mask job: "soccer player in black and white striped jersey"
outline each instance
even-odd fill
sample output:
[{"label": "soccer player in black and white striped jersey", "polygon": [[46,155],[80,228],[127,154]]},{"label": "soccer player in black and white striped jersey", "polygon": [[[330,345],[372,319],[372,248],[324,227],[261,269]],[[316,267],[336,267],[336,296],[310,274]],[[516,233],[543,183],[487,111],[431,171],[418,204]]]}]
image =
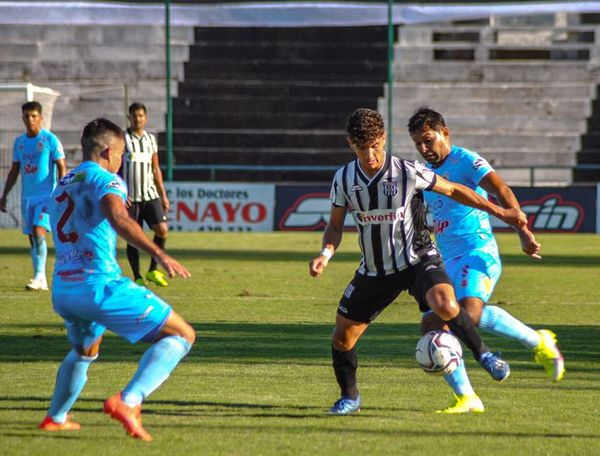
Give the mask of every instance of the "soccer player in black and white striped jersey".
[{"label": "soccer player in black and white striped jersey", "polygon": [[496,380],[502,380],[508,375],[509,369],[506,363],[491,353],[480,337],[468,314],[458,305],[451,282],[445,271],[441,256],[432,241],[426,221],[422,191],[433,191],[450,197],[461,203],[486,211],[511,225],[520,226],[526,223],[526,215],[516,208],[502,208],[490,202],[465,186],[447,181],[418,162],[410,162],[385,152],[386,137],[384,123],[380,113],[362,107],[351,114],[347,124],[347,141],[357,158],[339,170],[334,177],[331,192],[332,207],[328,224],[323,235],[323,251],[310,262],[310,274],[315,277],[321,275],[341,241],[346,214],[350,211],[358,228],[359,242],[363,256],[355,276],[345,290],[339,304],[332,341],[332,354],[334,371],[341,390],[341,397],[330,409],[331,414],[348,414],[360,409],[360,400],[356,377],[357,364],[356,344],[370,323],[403,291],[407,290],[417,301],[422,311],[433,310],[472,352],[474,356]]},{"label": "soccer player in black and white striped jersey", "polygon": [[[164,250],[168,231],[166,212],[169,210],[170,203],[165,189],[159,164],[157,143],[154,135],[145,131],[147,120],[147,109],[142,103],[132,103],[128,109],[130,126],[126,131],[126,151],[123,157],[122,169],[120,173],[127,184],[128,192],[127,204],[130,215],[143,227],[144,220],[154,232],[154,243]],[[137,247],[127,244],[127,255],[136,283],[145,287],[145,281],[140,272],[139,252]],[[162,287],[168,286],[165,274],[157,269],[157,262],[152,257],[146,279]]]}]

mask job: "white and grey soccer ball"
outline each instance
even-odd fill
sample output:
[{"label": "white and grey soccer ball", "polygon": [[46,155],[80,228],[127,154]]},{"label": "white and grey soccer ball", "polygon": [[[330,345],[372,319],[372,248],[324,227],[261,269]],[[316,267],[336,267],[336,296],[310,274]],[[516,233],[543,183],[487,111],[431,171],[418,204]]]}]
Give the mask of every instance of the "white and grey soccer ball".
[{"label": "white and grey soccer ball", "polygon": [[452,373],[457,368],[461,361],[462,357],[462,347],[458,339],[450,333],[446,331],[431,331],[427,333],[418,341],[415,354],[416,360],[421,368],[428,373],[443,375]]}]

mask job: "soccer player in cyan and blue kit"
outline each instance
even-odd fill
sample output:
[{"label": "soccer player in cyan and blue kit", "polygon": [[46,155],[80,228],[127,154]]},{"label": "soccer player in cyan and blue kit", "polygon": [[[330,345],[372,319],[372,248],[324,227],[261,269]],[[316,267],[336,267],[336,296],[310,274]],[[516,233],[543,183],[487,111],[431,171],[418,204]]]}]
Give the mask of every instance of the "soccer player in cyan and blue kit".
[{"label": "soccer player in cyan and blue kit", "polygon": [[142,341],[152,344],[141,358],[137,372],[125,388],[105,401],[103,411],[121,422],[130,436],[148,441],[153,438],[141,425],[141,402],[164,382],[180,361],[188,352],[195,340],[195,331],[170,306],[147,289],[122,276],[116,257],[117,234],[131,244],[153,256],[171,277],[178,275],[186,279],[191,275],[183,266],[146,238],[140,226],[129,215],[126,209],[127,190],[121,178],[115,174],[120,166],[125,144],[123,131],[116,124],[104,119],[95,119],[84,128],[82,138],[83,162],[61,180],[50,198],[49,211],[56,251],[56,259],[53,278],[52,299],[54,310],[64,319],[68,337],[73,346],[58,370],[55,388],[48,414],[38,427],[46,431],[77,430],[81,426],[70,419],[68,413],[85,385],[89,366],[97,358],[104,331],[109,329],[132,343]]},{"label": "soccer player in cyan and blue kit", "polygon": [[[480,210],[459,204],[444,195],[424,192],[425,200],[433,217],[435,237],[461,307],[465,308],[476,325],[493,333],[519,341],[533,351],[535,361],[543,366],[551,380],[558,381],[562,380],[565,371],[563,357],[556,343],[555,333],[544,329],[536,331],[523,323],[498,306],[486,305],[500,276],[501,264],[497,245],[492,230],[488,214]],[[409,121],[408,128],[417,150],[428,163],[428,167],[444,178],[460,183],[487,198],[488,193],[494,195],[503,208],[521,209],[513,192],[485,159],[475,152],[451,144],[449,130],[441,113],[425,107],[416,111]],[[454,391],[455,400],[451,406],[439,412],[453,413],[484,412],[484,406],[470,384],[463,362],[454,372],[443,377]],[[526,225],[516,226],[524,253],[538,260],[541,246]],[[431,312],[424,317],[423,332],[441,326],[441,321]]]},{"label": "soccer player in cyan and blue kit", "polygon": [[57,137],[50,131],[42,128],[43,117],[41,104],[35,101],[31,101],[22,105],[22,117],[27,132],[16,139],[14,145],[12,166],[7,177],[0,203],[0,211],[7,212],[6,200],[20,173],[22,180],[21,206],[23,222],[23,233],[29,236],[34,273],[32,278],[26,286],[29,290],[48,290],[45,268],[47,255],[46,232],[51,230],[47,210],[48,198],[56,185],[57,179],[65,175],[66,171],[65,156],[62,145]]}]

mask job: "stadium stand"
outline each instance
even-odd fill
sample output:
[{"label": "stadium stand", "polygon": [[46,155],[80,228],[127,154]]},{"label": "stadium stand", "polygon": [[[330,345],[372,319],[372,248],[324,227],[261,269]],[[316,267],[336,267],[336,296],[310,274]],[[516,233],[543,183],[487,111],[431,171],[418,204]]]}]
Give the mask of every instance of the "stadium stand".
[{"label": "stadium stand", "polygon": [[[0,82],[33,82],[38,85],[50,87],[61,94],[54,106],[52,129],[61,139],[71,163],[78,161],[79,143],[82,121],[94,117],[103,116],[125,126],[125,114],[128,101],[143,100],[149,108],[149,130],[164,131],[165,93],[165,83],[164,28],[159,26],[48,26],[44,25],[23,27],[17,24],[8,24],[0,26],[0,46],[2,50],[2,63],[0,67]],[[188,45],[194,41],[194,31],[192,27],[173,27],[172,32],[172,87],[176,95],[177,81],[183,77],[183,64],[188,58]],[[21,115],[16,106],[15,117]]]},{"label": "stadium stand", "polygon": [[[417,158],[408,137],[402,134],[406,118],[418,105],[429,104],[445,113],[456,143],[479,151],[493,162],[511,184],[530,185],[569,185],[572,181],[572,169],[577,166],[578,152],[582,147],[581,137],[588,127],[585,120],[591,115],[592,101],[596,93],[598,53],[595,28],[583,25],[572,26],[524,25],[452,25],[401,26],[396,52],[394,97],[395,141],[394,154]],[[582,144],[595,144],[588,133]],[[385,109],[386,103],[381,100],[380,109]],[[590,127],[594,124],[594,118],[590,118]]]},{"label": "stadium stand", "polygon": [[[222,28],[173,27],[172,35],[172,85],[174,97],[174,146],[176,179],[254,181],[329,181],[334,168],[348,159],[343,130],[346,115],[359,105],[386,110],[387,36],[386,27]],[[567,185],[573,181],[599,180],[600,139],[600,101],[595,101],[599,76],[598,15],[571,14],[545,23],[507,23],[495,19],[449,24],[399,26],[395,49],[393,135],[394,154],[417,158],[405,130],[406,119],[417,106],[427,104],[446,113],[456,143],[478,150],[494,163],[511,184]],[[164,29],[160,26],[21,26],[14,24],[0,27],[0,44],[3,48],[0,82],[33,82],[62,92],[54,108],[53,130],[61,137],[72,159],[76,162],[81,119],[102,115],[124,125],[127,102],[141,99],[150,109],[149,131],[164,132]]]},{"label": "stadium stand", "polygon": [[[179,95],[174,101],[174,153],[177,164],[218,166],[211,177],[209,170],[176,170],[175,178],[194,179],[215,177],[219,180],[266,181],[329,181],[333,169],[300,169],[316,165],[333,168],[347,161],[348,155],[344,132],[345,119],[349,112],[359,107],[377,108],[377,98],[383,94],[383,84],[386,78],[387,31],[385,27],[308,28],[196,28],[196,42],[190,49],[190,59],[185,65],[185,81],[179,85]],[[285,166],[295,166],[294,170],[286,170]],[[239,169],[244,166],[256,167],[251,169]],[[278,168],[269,170],[260,165]],[[224,169],[232,165],[238,169]]]}]

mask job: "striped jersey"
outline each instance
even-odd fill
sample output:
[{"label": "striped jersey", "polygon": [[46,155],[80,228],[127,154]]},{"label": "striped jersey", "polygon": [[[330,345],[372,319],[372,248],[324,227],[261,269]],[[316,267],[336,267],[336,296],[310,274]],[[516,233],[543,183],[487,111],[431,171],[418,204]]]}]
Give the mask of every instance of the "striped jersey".
[{"label": "striped jersey", "polygon": [[426,216],[422,191],[432,188],[436,181],[436,174],[417,161],[408,161],[388,154],[382,167],[374,177],[370,178],[361,170],[358,160],[351,162],[336,172],[331,189],[331,199],[333,206],[346,207],[353,217],[359,233],[359,244],[363,255],[357,272],[362,275],[380,277],[400,271],[420,262],[423,256],[438,252],[431,240],[429,230],[426,223]]},{"label": "striped jersey", "polygon": [[142,136],[138,137],[131,129],[127,129],[125,137],[126,141],[126,150],[123,157],[122,176],[128,188],[128,195],[131,201],[137,202],[154,200],[160,197],[155,184],[152,164],[153,156],[158,153],[158,149],[155,136],[145,131]]}]

